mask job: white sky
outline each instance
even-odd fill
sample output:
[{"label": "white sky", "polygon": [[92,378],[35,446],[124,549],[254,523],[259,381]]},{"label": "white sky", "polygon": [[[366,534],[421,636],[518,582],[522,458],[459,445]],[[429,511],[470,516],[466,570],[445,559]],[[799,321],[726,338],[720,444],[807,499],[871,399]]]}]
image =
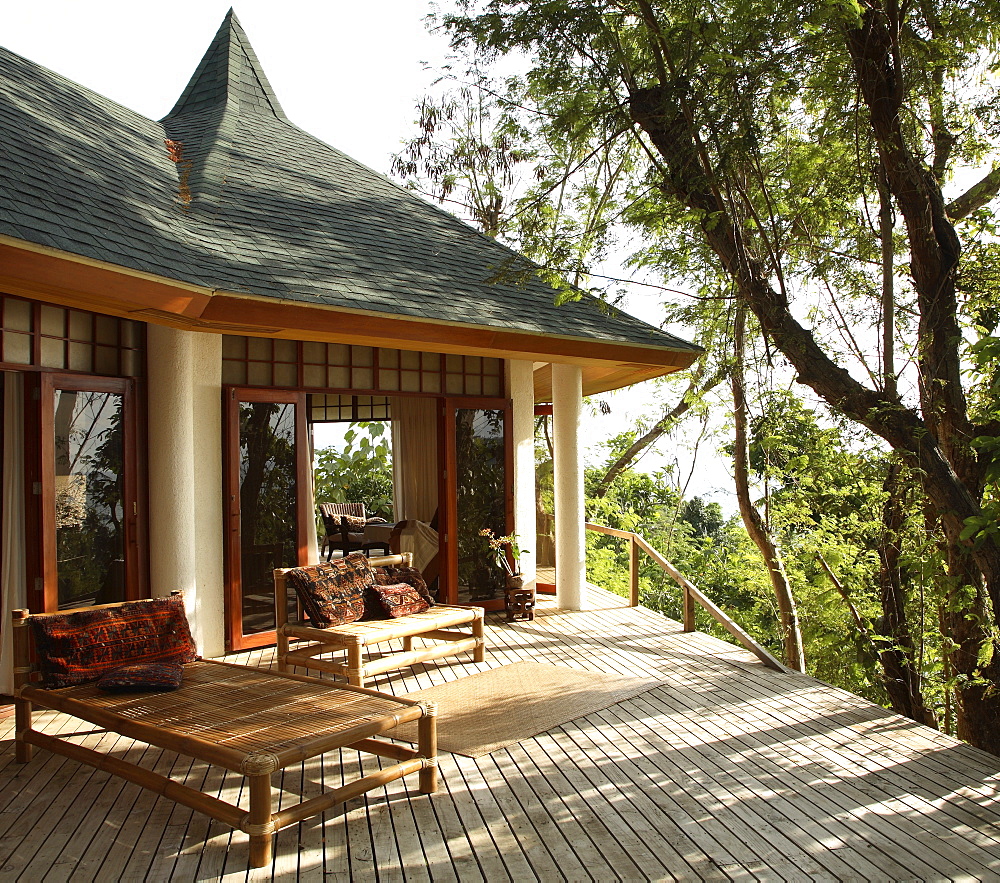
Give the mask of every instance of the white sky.
[{"label": "white sky", "polygon": [[[415,130],[416,101],[430,89],[449,53],[445,36],[429,33],[423,20],[433,5],[425,0],[239,0],[233,7],[287,116],[293,123],[382,173],[389,173],[392,155]],[[15,5],[8,0],[1,19],[0,44],[152,119],[163,118],[180,95],[228,11],[231,0],[172,0],[163,4],[139,0],[39,0]],[[635,415],[651,411],[649,388],[638,387],[611,398],[612,416],[589,418],[585,435],[590,444],[624,430]],[[718,492],[729,483],[725,470],[714,463],[698,470],[689,492],[708,494],[731,506]],[[648,321],[657,322],[656,297],[644,293],[627,306]],[[666,457],[654,452],[643,461],[642,468],[653,469],[673,458],[675,451]],[[699,462],[707,466],[716,445],[709,443]]]},{"label": "white sky", "polygon": [[134,0],[35,0],[29,3],[4,3],[0,44],[155,120],[165,116],[182,91],[232,5],[288,117],[297,125],[378,170],[387,172],[391,155],[413,128],[415,102],[436,76],[424,70],[422,61],[440,65],[448,52],[446,38],[429,34],[422,21],[431,4],[420,0],[282,0],[237,0],[172,0],[162,3]]}]

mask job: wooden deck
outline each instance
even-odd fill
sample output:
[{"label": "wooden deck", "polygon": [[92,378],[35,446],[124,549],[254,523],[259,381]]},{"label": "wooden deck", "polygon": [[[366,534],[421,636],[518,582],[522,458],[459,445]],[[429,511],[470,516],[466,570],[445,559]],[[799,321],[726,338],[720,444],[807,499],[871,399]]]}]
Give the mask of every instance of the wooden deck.
[{"label": "wooden deck", "polygon": [[[643,609],[628,609],[601,593],[605,609],[561,614],[549,603],[533,622],[507,626],[497,614],[488,617],[489,652],[486,664],[431,664],[377,678],[378,688],[403,693],[512,661],[530,659],[589,670],[655,677],[662,683],[634,698],[477,760],[446,754],[441,757],[441,791],[430,799],[405,780],[279,834],[272,868],[247,872],[247,836],[114,777],[40,750],[27,766],[13,762],[11,718],[0,722],[0,880],[462,880],[814,880],[1000,880],[1000,760],[807,677],[769,671],[743,651],[701,634],[682,634],[677,624]],[[56,713],[44,713],[47,731],[81,732],[81,739],[234,799],[241,778],[105,732]],[[285,772],[281,787],[298,795],[340,781],[342,766],[358,768],[359,755],[346,751],[342,757],[328,755]],[[269,665],[270,651],[236,657],[243,662]]]}]

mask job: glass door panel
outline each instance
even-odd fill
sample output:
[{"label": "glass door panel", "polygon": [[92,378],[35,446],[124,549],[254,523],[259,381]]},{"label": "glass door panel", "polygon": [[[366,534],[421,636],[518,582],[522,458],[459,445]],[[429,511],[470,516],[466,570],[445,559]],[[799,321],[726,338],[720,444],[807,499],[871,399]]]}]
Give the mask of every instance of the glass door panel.
[{"label": "glass door panel", "polygon": [[[304,394],[231,388],[226,420],[226,493],[229,527],[226,549],[226,604],[227,648],[232,651],[274,643],[276,622],[273,569],[306,564],[308,532],[312,528],[308,445],[306,439]],[[297,619],[297,607],[292,596],[281,600],[287,606],[290,621]]]},{"label": "glass door panel", "polygon": [[457,584],[458,602],[493,606],[504,601],[504,577],[485,538],[479,534],[482,529],[489,528],[496,537],[506,534],[508,521],[508,485],[505,431],[506,413],[504,409],[460,408],[454,411],[455,486],[456,490]]},{"label": "glass door panel", "polygon": [[55,388],[53,396],[53,425],[56,575],[59,609],[126,601],[126,511],[124,449],[124,393]]},{"label": "glass door panel", "polygon": [[298,491],[296,463],[296,405],[291,403],[239,402],[240,440],[240,549],[242,633],[248,635],[275,630],[275,615],[272,571],[278,567],[295,566],[298,562],[298,544],[296,510]]}]

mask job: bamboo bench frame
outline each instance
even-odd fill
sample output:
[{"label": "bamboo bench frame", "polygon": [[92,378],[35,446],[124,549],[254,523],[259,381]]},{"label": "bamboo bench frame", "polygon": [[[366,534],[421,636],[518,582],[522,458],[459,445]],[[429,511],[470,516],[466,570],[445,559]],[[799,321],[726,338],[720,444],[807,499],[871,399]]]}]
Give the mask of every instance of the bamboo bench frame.
[{"label": "bamboo bench frame", "polygon": [[[275,832],[411,773],[418,772],[420,792],[430,794],[437,790],[436,703],[420,702],[310,677],[212,661],[198,661],[184,666],[184,683],[179,690],[166,693],[107,694],[92,684],[52,689],[31,683],[29,612],[13,610],[15,698],[15,759],[20,763],[30,762],[34,745],[128,780],[249,834],[250,865],[262,868],[271,862]],[[32,706],[52,709],[81,719],[106,730],[242,774],[248,779],[249,809],[231,804],[148,769],[32,728]],[[396,760],[398,762],[280,811],[272,812],[271,774],[291,765],[342,747]],[[415,748],[375,738],[408,721],[417,721],[418,742]]]},{"label": "bamboo bench frame", "polygon": [[[279,672],[287,672],[292,665],[327,672],[346,678],[352,686],[363,687],[366,679],[375,675],[472,650],[474,662],[485,662],[484,610],[480,607],[453,605],[436,605],[427,611],[389,620],[365,620],[323,629],[287,622],[287,568],[274,569],[277,629],[277,647],[276,660]],[[377,659],[364,660],[367,648],[402,638],[403,650],[388,653]],[[411,564],[412,553],[369,558],[371,566]],[[412,649],[414,636],[441,642],[416,650]],[[346,662],[318,658],[337,651],[346,651]],[[290,651],[290,640],[306,643]],[[455,630],[455,626],[472,625],[469,632]]]}]

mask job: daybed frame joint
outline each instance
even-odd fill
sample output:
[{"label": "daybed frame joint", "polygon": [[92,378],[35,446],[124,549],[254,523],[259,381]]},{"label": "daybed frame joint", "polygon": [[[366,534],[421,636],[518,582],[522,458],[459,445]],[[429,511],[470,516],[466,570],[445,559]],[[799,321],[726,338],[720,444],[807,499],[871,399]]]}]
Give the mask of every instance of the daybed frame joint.
[{"label": "daybed frame joint", "polygon": [[259,752],[250,755],[245,758],[241,765],[241,770],[243,774],[248,776],[261,775],[268,775],[281,769],[281,764],[279,759],[275,754],[267,752]]}]

